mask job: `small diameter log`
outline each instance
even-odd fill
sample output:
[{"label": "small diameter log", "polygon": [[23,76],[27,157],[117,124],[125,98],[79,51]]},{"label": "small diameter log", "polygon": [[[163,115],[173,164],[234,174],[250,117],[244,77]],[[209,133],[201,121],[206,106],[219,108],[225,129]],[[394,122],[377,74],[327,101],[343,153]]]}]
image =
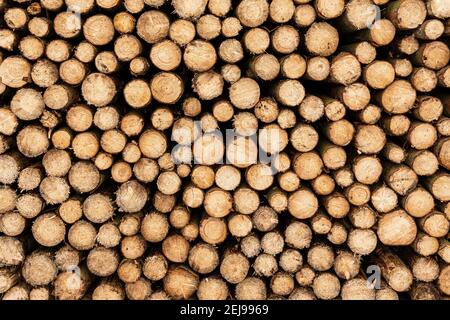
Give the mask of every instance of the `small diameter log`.
[{"label": "small diameter log", "polygon": [[153,199],[153,205],[157,211],[159,211],[162,213],[168,213],[174,209],[176,202],[176,197],[173,195],[166,195],[160,192],[161,191],[156,191],[154,196]]},{"label": "small diameter log", "polygon": [[397,206],[398,202],[398,197],[394,190],[384,185],[380,185],[375,187],[372,192],[371,197],[371,203],[374,208],[379,212],[386,213],[393,210]]},{"label": "small diameter log", "polygon": [[212,272],[219,264],[219,258],[217,250],[213,246],[204,243],[200,243],[193,247],[192,248],[189,253],[189,264],[192,269],[197,272],[204,274]]},{"label": "small diameter log", "polygon": [[312,5],[308,4],[300,4],[295,8],[294,15],[294,20],[295,24],[299,27],[307,27],[311,25],[316,19],[317,15],[315,8]]},{"label": "small diameter log", "polygon": [[12,30],[6,29],[1,29],[0,32],[2,39],[0,43],[0,47],[8,51],[12,51],[15,46],[16,46],[17,42],[17,37]]},{"label": "small diameter log", "polygon": [[60,78],[65,82],[70,85],[76,85],[81,84],[85,77],[87,72],[86,67],[83,63],[78,60],[74,59],[70,59],[65,61],[60,65],[59,70]]},{"label": "small diameter log", "polygon": [[351,32],[354,31],[370,27],[376,18],[376,8],[371,1],[365,1],[355,0],[350,2],[346,5],[346,9],[342,15],[339,19],[339,24],[343,31]]},{"label": "small diameter log", "polygon": [[249,27],[253,27],[251,28],[257,27],[264,23],[269,17],[269,10],[270,10],[268,2],[265,0],[258,0],[254,1],[250,0],[245,0],[240,2],[236,9],[236,16],[244,26]]},{"label": "small diameter log", "polygon": [[411,123],[410,119],[404,115],[400,114],[401,115],[395,115],[382,119],[382,124],[387,134],[395,136],[400,136],[405,135],[408,131],[410,127]]},{"label": "small diameter log", "polygon": [[408,59],[389,59],[388,61],[393,65],[395,72],[396,75],[400,77],[405,77],[409,76],[412,72],[413,71],[413,67],[411,63]]},{"label": "small diameter log", "polygon": [[200,99],[205,100],[211,100],[221,95],[223,91],[224,82],[222,77],[219,73],[211,72],[207,72],[196,74],[193,80],[194,91],[199,95]]},{"label": "small diameter log", "polygon": [[423,256],[430,256],[437,253],[439,249],[439,243],[438,239],[435,238],[430,236],[425,233],[421,232],[419,232],[416,239],[413,244],[412,246],[415,252]]},{"label": "small diameter log", "polygon": [[315,244],[308,250],[307,259],[308,264],[317,271],[324,271],[329,270],[333,266],[334,258],[334,253],[331,247],[324,244]]},{"label": "small diameter log", "polygon": [[66,175],[69,171],[71,166],[71,162],[70,155],[66,151],[62,150],[54,149],[50,149],[44,156],[42,162],[44,169],[48,176],[57,176],[61,177]]},{"label": "small diameter log", "polygon": [[338,192],[334,192],[324,198],[324,206],[326,210],[329,215],[335,218],[341,218],[345,217],[348,213],[350,209],[350,204],[346,198],[345,197],[345,196]]},{"label": "small diameter log", "polygon": [[25,256],[25,251],[23,244],[19,240],[14,237],[6,236],[0,236],[0,264],[7,267],[12,266],[17,266],[23,263]]},{"label": "small diameter log", "polygon": [[5,235],[10,236],[16,236],[20,235],[24,231],[26,224],[25,218],[19,213],[17,212],[7,212],[9,213],[4,213],[0,218],[0,229]]},{"label": "small diameter log", "polygon": [[98,53],[94,60],[96,69],[101,72],[105,74],[110,74],[119,70],[119,62],[116,55],[113,52],[109,51],[103,51],[99,53]]},{"label": "small diameter log", "polygon": [[351,251],[357,254],[362,255],[367,255],[373,252],[377,246],[377,235],[372,230],[366,229],[353,229],[348,233],[347,243]]},{"label": "small diameter log", "polygon": [[257,256],[260,252],[261,248],[260,245],[260,241],[258,237],[254,234],[250,234],[242,239],[240,243],[240,248],[242,252],[246,257],[251,258]]},{"label": "small diameter log", "polygon": [[293,248],[300,249],[309,248],[312,238],[312,232],[308,225],[300,222],[293,222],[286,227],[285,232],[285,240],[286,244]]},{"label": "small diameter log", "polygon": [[166,72],[162,72],[155,75],[152,79],[150,83],[151,93],[154,98],[158,101],[162,103],[169,104],[175,104],[181,97],[184,91],[184,87],[183,83],[180,78],[175,74]]},{"label": "small diameter log", "polygon": [[88,103],[98,107],[106,106],[113,100],[116,94],[116,86],[114,82],[111,78],[106,75],[99,73],[93,73],[86,77],[82,84],[82,92],[83,96]]},{"label": "small diameter log", "polygon": [[184,46],[190,43],[195,37],[196,32],[195,25],[191,22],[187,20],[182,19],[178,19],[171,23],[169,29],[169,38],[179,45]]},{"label": "small diameter log", "polygon": [[450,87],[450,69],[448,66],[443,68],[437,72],[438,80],[438,84],[442,87],[446,88]]},{"label": "small diameter log", "polygon": [[[425,19],[427,12],[425,5],[422,1],[408,0],[401,0],[390,3],[387,9],[387,16],[398,29],[414,29],[421,25]],[[414,10],[415,14],[411,14]]]},{"label": "small diameter log", "polygon": [[360,77],[361,73],[361,67],[359,62],[355,56],[350,53],[346,52],[342,52],[333,58],[331,62],[330,73],[330,80],[336,83],[347,85],[352,83],[356,81]]},{"label": "small diameter log", "polygon": [[450,183],[450,175],[447,175],[449,174],[443,172],[437,171],[436,174],[428,178],[427,179],[425,185],[427,188],[433,195],[437,200],[442,201],[449,201],[450,199],[450,192],[448,192],[448,187]]},{"label": "small diameter log", "polygon": [[147,247],[147,243],[144,238],[140,235],[135,235],[131,236],[122,237],[120,249],[123,256],[128,259],[137,259],[143,256],[144,253]]},{"label": "small diameter log", "polygon": [[438,280],[438,287],[442,293],[446,294],[447,296],[450,291],[449,284],[448,286],[448,281],[450,274],[450,269],[447,264],[447,266],[445,266],[441,269]]},{"label": "small diameter log", "polygon": [[99,229],[97,235],[97,242],[102,246],[109,248],[115,247],[120,244],[121,236],[119,229],[113,224],[111,223],[104,223]]},{"label": "small diameter log", "polygon": [[364,109],[369,103],[371,98],[371,94],[367,86],[363,84],[359,83],[354,83],[347,86],[339,86],[335,87],[331,90],[331,94],[338,99],[343,103],[350,109],[354,111],[358,111]]},{"label": "small diameter log", "polygon": [[329,56],[335,52],[337,48],[339,41],[339,36],[337,31],[334,27],[329,24],[325,22],[318,22],[311,25],[306,33],[305,38],[305,43],[306,47],[311,54],[321,56]]},{"label": "small diameter log", "polygon": [[336,185],[335,180],[330,176],[325,174],[321,174],[313,180],[311,185],[315,193],[319,195],[328,195],[332,193],[335,189]]},{"label": "small diameter log", "polygon": [[318,209],[318,200],[314,194],[310,190],[306,189],[300,189],[289,196],[288,200],[288,211],[295,217],[300,219],[304,219],[312,217]]},{"label": "small diameter log", "polygon": [[52,282],[56,278],[57,272],[57,268],[49,252],[41,251],[43,252],[35,251],[25,259],[24,264],[22,267],[22,275],[27,283],[33,286],[37,286],[46,285]]},{"label": "small diameter log", "polygon": [[197,34],[198,34],[200,38],[207,40],[211,40],[217,37],[221,34],[221,27],[222,27],[220,19],[214,15],[210,14],[207,14],[202,16],[197,20],[196,25]]},{"label": "small diameter log", "polygon": [[405,113],[412,108],[416,97],[416,93],[414,89],[409,82],[402,80],[396,80],[385,89],[378,97],[379,101],[385,110],[389,113],[397,114],[401,114]]},{"label": "small diameter log", "polygon": [[336,298],[339,294],[341,288],[339,280],[335,275],[329,272],[324,272],[315,277],[312,286],[314,293],[317,297],[321,299],[328,300]]},{"label": "small diameter log", "polygon": [[143,57],[137,57],[131,60],[129,68],[131,73],[135,76],[141,76],[145,75],[148,71],[150,67],[150,65],[147,59]]},{"label": "small diameter log", "polygon": [[350,280],[358,275],[360,267],[360,262],[356,255],[351,252],[346,250],[342,250],[337,253],[333,266],[334,270],[339,277],[346,280]]},{"label": "small diameter log", "polygon": [[439,270],[439,265],[437,261],[430,257],[425,257],[417,255],[411,254],[406,254],[405,260],[409,265],[414,276],[418,281],[428,282],[432,282],[438,278],[440,269]]},{"label": "small diameter log", "polygon": [[70,188],[67,182],[64,178],[58,177],[47,177],[42,180],[39,189],[39,191],[44,200],[49,204],[58,204],[63,202],[68,199],[70,192]]},{"label": "small diameter log", "polygon": [[[390,245],[408,245],[412,243],[415,239],[417,234],[417,227],[414,221],[405,211],[401,210],[396,210],[384,215],[379,219],[377,233],[380,240],[383,244]],[[402,228],[398,228],[401,224]]]},{"label": "small diameter log", "polygon": [[154,212],[150,212],[152,213],[147,214],[142,221],[141,228],[141,233],[146,240],[150,242],[159,242],[163,240],[166,236],[168,232],[169,228],[169,224],[166,217],[161,214]]},{"label": "small diameter log", "polygon": [[264,283],[261,279],[254,277],[247,277],[247,278],[238,284],[237,284],[235,293],[236,299],[241,300],[259,300],[266,299],[267,295],[266,287]]},{"label": "small diameter log", "polygon": [[356,278],[345,282],[343,286],[342,285],[341,296],[343,300],[375,300],[376,294],[376,290],[369,285],[368,284],[366,279],[362,278]]},{"label": "small diameter log", "polygon": [[347,120],[344,119],[336,121],[327,123],[324,128],[325,134],[330,141],[339,146],[345,146],[349,144],[352,140],[355,132],[355,127]]},{"label": "small diameter log", "polygon": [[443,5],[438,1],[434,0],[435,1],[429,1],[427,4],[427,10],[429,14],[435,17],[440,18],[447,18],[449,15],[449,11],[447,7]]},{"label": "small diameter log", "polygon": [[307,121],[310,122],[315,122],[319,120],[324,114],[324,103],[321,98],[318,97],[313,95],[306,95],[302,102],[300,103],[299,110],[300,115]]},{"label": "small diameter log", "polygon": [[330,72],[330,64],[329,60],[324,57],[316,56],[318,57],[313,57],[308,60],[307,61],[307,67],[305,77],[310,80],[317,81],[322,81],[327,78]]},{"label": "small diameter log", "polygon": [[8,290],[16,284],[19,278],[19,276],[14,268],[1,268],[0,271],[0,292],[3,293],[7,292]]},{"label": "small diameter log", "polygon": [[354,184],[350,186],[346,189],[344,193],[349,202],[353,205],[360,206],[365,204],[369,202],[371,193],[370,188],[366,185],[358,183],[354,183]]},{"label": "small diameter log", "polygon": [[237,284],[243,281],[247,275],[250,265],[248,260],[243,254],[235,252],[227,252],[222,259],[220,267],[220,272],[223,278],[228,282],[235,284]]},{"label": "small diameter log", "polygon": [[410,270],[398,256],[388,249],[383,248],[377,251],[376,262],[379,267],[380,267],[383,277],[387,282],[391,288],[398,292],[405,292],[409,289],[413,282],[413,275]]},{"label": "small diameter log", "polygon": [[103,279],[94,290],[92,293],[92,300],[125,300],[125,293],[123,288],[118,280],[114,279]]},{"label": "small diameter log", "polygon": [[292,0],[276,0],[271,3],[269,9],[269,13],[270,17],[274,22],[279,23],[283,23],[287,22],[293,17],[295,9],[295,6]]},{"label": "small diameter log", "polygon": [[276,231],[270,231],[265,234],[261,239],[261,247],[264,253],[270,254],[272,255],[276,255],[282,252],[284,245],[284,240],[280,233]]},{"label": "small diameter log", "polygon": [[385,46],[391,43],[394,39],[396,31],[395,27],[393,23],[387,19],[377,19],[371,24],[367,30],[361,31],[358,33],[356,37],[365,40],[370,41],[371,44],[377,47]]},{"label": "small diameter log", "polygon": [[360,121],[366,124],[375,124],[380,120],[382,113],[382,109],[379,107],[375,105],[369,104],[364,109],[359,112],[358,116]]},{"label": "small diameter log", "polygon": [[394,290],[388,285],[383,281],[379,290],[376,291],[376,300],[399,300],[399,298],[397,292]]},{"label": "small diameter log", "polygon": [[11,184],[15,182],[19,176],[19,172],[22,170],[26,163],[20,153],[14,152],[10,153],[0,154],[0,182],[3,184]]},{"label": "small diameter log", "polygon": [[384,174],[384,179],[387,184],[396,192],[401,195],[406,195],[410,190],[414,189],[417,184],[418,180],[417,174],[413,170],[408,167],[404,165],[393,165],[388,167]]},{"label": "small diameter log", "polygon": [[343,244],[347,239],[348,233],[346,227],[342,224],[338,222],[335,222],[327,235],[327,239],[333,244],[338,245]]},{"label": "small diameter log", "polygon": [[282,25],[277,28],[272,34],[271,38],[272,48],[277,52],[283,54],[289,54],[293,52],[297,48],[300,43],[300,36],[298,32],[294,27],[286,25]]},{"label": "small diameter log", "polygon": [[393,66],[389,63],[385,61],[376,60],[371,63],[365,67],[363,73],[363,77],[370,87],[377,89],[383,89],[393,82],[395,77],[395,71]]},{"label": "small diameter log", "polygon": [[113,52],[109,51],[103,51],[99,53],[98,53],[94,60],[96,69],[101,72],[105,74],[110,74],[119,70],[119,62],[116,55]]},{"label": "small diameter log", "polygon": [[441,299],[439,291],[433,284],[429,283],[428,283],[419,282],[415,283],[410,292],[410,296],[412,300],[439,300]]},{"label": "small diameter log", "polygon": [[29,287],[25,284],[27,283],[20,283],[12,287],[3,295],[2,300],[29,300]]},{"label": "small diameter log", "polygon": [[70,53],[72,49],[70,43],[65,40],[60,39],[56,39],[51,41],[47,44],[46,51],[46,55],[48,59],[54,62],[59,63],[60,63],[69,59],[70,57]]},{"label": "small diameter log", "polygon": [[285,249],[281,255],[280,254],[279,263],[280,267],[286,272],[295,273],[299,271],[303,264],[303,258],[300,252],[294,249]]},{"label": "small diameter log", "polygon": [[[48,213],[41,215],[35,220],[33,224],[32,229],[33,236],[38,243],[44,246],[51,247],[55,246],[64,240],[65,234],[66,232],[64,223],[56,214],[52,213]],[[49,230],[53,230],[50,233]]]},{"label": "small diameter log", "polygon": [[205,217],[200,221],[199,230],[199,234],[202,239],[207,243],[215,245],[221,243],[226,240],[227,234],[227,226],[225,222],[219,218],[209,217]]},{"label": "small diameter log", "polygon": [[413,61],[419,65],[433,70],[437,70],[442,68],[446,66],[450,58],[450,51],[447,45],[440,41],[432,41],[421,46],[418,51],[414,54]]},{"label": "small diameter log", "polygon": [[419,120],[426,122],[431,122],[437,120],[442,115],[443,111],[443,105],[441,101],[437,98],[432,96],[419,96],[417,106],[413,109],[413,113],[415,117]]},{"label": "small diameter log", "polygon": [[201,300],[226,300],[229,294],[229,290],[227,285],[225,281],[218,277],[206,277],[200,281],[199,286],[197,292],[197,297]]},{"label": "small diameter log", "polygon": [[294,289],[289,297],[289,300],[315,300],[316,298],[315,294],[313,292],[310,288],[300,287]]},{"label": "small diameter log", "polygon": [[231,10],[231,6],[232,4],[230,0],[220,1],[222,0],[212,0],[208,2],[208,10],[213,14],[219,17],[223,17],[224,16]]},{"label": "small diameter log", "polygon": [[433,196],[429,192],[422,188],[418,187],[412,191],[406,196],[402,200],[402,205],[409,214],[414,217],[419,218],[423,217],[429,213],[433,209],[435,204]]},{"label": "small diameter log", "polygon": [[386,138],[385,134],[381,128],[375,125],[361,125],[357,127],[355,138],[355,145],[358,151],[365,154],[375,154],[380,152],[383,148],[386,142]]},{"label": "small diameter log", "polygon": [[322,160],[318,154],[314,152],[308,152],[297,155],[294,159],[293,164],[293,168],[295,172],[299,177],[300,179],[307,180],[311,180],[315,178],[321,174],[323,168],[323,164]]},{"label": "small diameter log", "polygon": [[422,68],[417,68],[413,70],[413,72],[410,77],[411,81],[412,84],[415,89],[420,92],[429,92],[432,90],[437,86],[438,80],[436,73],[432,70],[427,68],[421,67]]},{"label": "small diameter log", "polygon": [[4,108],[0,108],[0,114],[2,118],[2,119],[6,119],[0,125],[0,132],[4,135],[9,136],[16,132],[17,128],[19,124],[19,121],[16,116],[11,110],[10,108],[2,107]]},{"label": "small diameter log", "polygon": [[290,274],[281,272],[280,272],[278,273],[277,273],[271,278],[270,287],[271,288],[273,293],[280,296],[287,296],[293,291],[295,283],[293,278]]},{"label": "small diameter log", "polygon": [[169,71],[173,70],[178,67],[181,62],[182,57],[181,56],[181,51],[177,45],[173,41],[165,40],[153,46],[150,52],[150,58],[153,64],[159,69],[165,71]]},{"label": "small diameter log", "polygon": [[444,138],[439,140],[438,141],[434,148],[434,153],[436,156],[438,160],[440,165],[449,170],[450,166],[449,152],[450,144],[450,139],[448,138]]},{"label": "small diameter log", "polygon": [[295,279],[299,285],[306,287],[311,286],[316,275],[315,271],[309,266],[308,265],[304,265],[295,275]]},{"label": "small diameter log", "polygon": [[436,19],[430,19],[425,21],[424,21],[422,25],[415,31],[415,34],[416,38],[424,40],[435,40],[437,39],[443,34],[445,30],[445,26],[444,25],[440,20]]},{"label": "small diameter log", "polygon": [[428,235],[439,238],[445,236],[448,232],[450,226],[444,214],[436,211],[434,211],[419,220],[419,224],[422,230],[426,232]]},{"label": "small diameter log", "polygon": [[55,84],[47,88],[44,93],[43,98],[44,96],[44,101],[47,107],[54,110],[62,110],[66,108],[71,104],[75,102],[78,96],[75,90],[71,87],[64,85]]},{"label": "small diameter log", "polygon": [[178,266],[169,270],[163,280],[164,290],[174,299],[186,299],[193,295],[197,290],[199,283],[199,279],[198,275],[186,267],[182,266]]},{"label": "small diameter log", "polygon": [[93,45],[87,41],[81,41],[75,49],[74,56],[80,61],[84,63],[88,63],[93,61],[97,54],[97,48]]},{"label": "small diameter log", "polygon": [[288,198],[287,194],[283,191],[277,188],[274,188],[269,192],[268,197],[268,202],[271,207],[277,212],[281,212],[287,209],[288,199]]},{"label": "small diameter log", "polygon": [[278,75],[280,71],[280,66],[279,62],[276,57],[270,54],[262,54],[253,58],[250,63],[249,70],[250,73],[265,81],[274,80]]},{"label": "small diameter log", "polygon": [[136,79],[129,82],[125,85],[123,93],[125,100],[132,108],[139,109],[147,106],[151,101],[152,96],[150,86],[145,81],[140,79]]},{"label": "small diameter log", "polygon": [[111,19],[105,15],[98,14],[88,18],[83,25],[83,34],[86,40],[87,40],[94,45],[98,46],[105,45],[112,41],[114,34],[114,26]]}]

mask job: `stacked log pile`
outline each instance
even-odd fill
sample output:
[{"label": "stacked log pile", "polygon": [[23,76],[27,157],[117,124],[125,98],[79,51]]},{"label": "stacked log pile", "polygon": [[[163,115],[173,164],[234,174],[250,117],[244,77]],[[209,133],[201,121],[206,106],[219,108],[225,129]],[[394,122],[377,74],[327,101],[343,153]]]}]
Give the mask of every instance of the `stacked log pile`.
[{"label": "stacked log pile", "polygon": [[0,0],[0,298],[5,300],[88,299],[303,299],[447,299],[450,295],[450,49],[450,1],[441,0]]}]

